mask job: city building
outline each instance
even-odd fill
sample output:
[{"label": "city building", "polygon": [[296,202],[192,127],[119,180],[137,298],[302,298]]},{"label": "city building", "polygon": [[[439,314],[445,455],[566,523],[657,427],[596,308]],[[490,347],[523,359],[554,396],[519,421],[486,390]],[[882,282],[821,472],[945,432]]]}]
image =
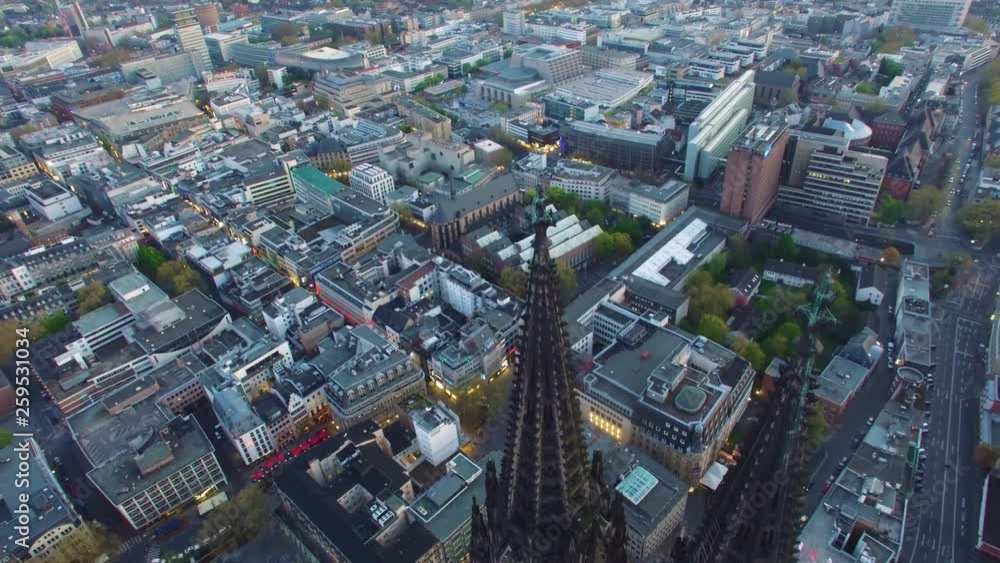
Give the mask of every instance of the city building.
[{"label": "city building", "polygon": [[650,185],[618,176],[610,183],[609,200],[612,208],[620,210],[630,215],[649,219],[654,225],[661,226],[665,225],[683,212],[688,207],[689,184],[675,179],[669,180],[659,186]]},{"label": "city building", "polygon": [[331,109],[339,113],[350,116],[370,105],[380,105],[392,93],[392,84],[387,78],[369,74],[360,74],[348,75],[337,73],[317,74],[314,83],[314,91],[324,96],[329,102]]},{"label": "city building", "polygon": [[689,127],[684,172],[684,179],[690,182],[707,180],[725,160],[731,146],[738,140],[750,116],[754,98],[754,71],[747,71],[731,83],[703,110]]},{"label": "city building", "polygon": [[[191,54],[192,59],[199,76],[213,69],[211,57],[204,37],[200,20],[206,18],[208,8],[199,6],[194,8],[186,8],[174,11],[169,14],[182,50]],[[217,25],[218,17],[216,12],[215,20]],[[201,14],[201,18],[197,18],[197,14]],[[212,9],[215,5],[210,5]]]},{"label": "city building", "polygon": [[194,417],[177,415],[159,403],[146,385],[124,387],[100,404],[95,404],[69,418],[67,422],[71,434],[92,467],[87,476],[98,492],[110,502],[133,528],[142,529],[227,482],[215,454],[214,447]]},{"label": "city building", "polygon": [[866,327],[862,331],[853,337],[838,351],[816,379],[817,386],[815,392],[820,406],[826,410],[832,418],[839,417],[864,386],[881,359],[883,352],[877,333]]},{"label": "city building", "polygon": [[286,462],[275,478],[275,491],[292,527],[306,538],[327,561],[378,563],[430,563],[446,560],[440,557],[438,539],[422,525],[412,525],[408,510],[415,499],[414,484],[410,477],[398,463],[376,443],[377,426],[365,424],[336,435]]},{"label": "city building", "polygon": [[867,226],[876,206],[884,177],[889,163],[888,159],[880,154],[853,150],[824,149],[812,152],[802,187],[780,186],[777,200],[783,205],[806,210],[820,217]]},{"label": "city building", "polygon": [[248,36],[242,35],[219,33],[211,33],[204,36],[204,40],[209,54],[210,59],[214,66],[220,68],[229,63],[232,59],[232,49],[233,45],[242,44],[248,44]]},{"label": "city building", "polygon": [[233,444],[244,462],[248,465],[252,464],[264,458],[276,450],[274,442],[266,424],[261,418],[251,407],[247,400],[236,387],[229,387],[211,394],[213,408],[222,426],[222,430]]},{"label": "city building", "polygon": [[584,200],[595,200],[606,201],[610,198],[611,182],[617,175],[614,169],[596,165],[582,163],[567,159],[562,159],[552,168],[549,178],[549,185],[559,188]]},{"label": "city building", "polygon": [[725,213],[746,219],[753,225],[759,223],[770,210],[777,197],[784,155],[788,139],[788,133],[785,125],[773,125],[765,123],[755,123],[750,126],[739,141],[732,146],[727,157],[720,208]]},{"label": "city building", "polygon": [[26,151],[31,153],[39,169],[57,181],[63,181],[73,176],[82,175],[100,170],[104,166],[112,162],[111,158],[98,142],[96,136],[74,124],[65,124],[57,127],[30,133],[21,137],[18,142]]},{"label": "city building", "polygon": [[889,18],[889,22],[893,25],[907,26],[919,31],[927,31],[940,32],[947,31],[954,32],[960,30],[968,14],[972,0],[902,0],[893,3]]},{"label": "city building", "polygon": [[602,446],[608,446],[603,451],[604,482],[615,484],[615,490],[622,495],[627,527],[626,549],[629,561],[645,561],[654,558],[664,544],[683,524],[688,492],[688,484],[679,479],[675,474],[641,450],[617,443],[605,437],[604,444],[600,440],[591,445],[591,449],[597,451]]},{"label": "city building", "polygon": [[72,192],[49,180],[44,180],[36,188],[25,191],[25,196],[32,209],[38,214],[50,221],[57,221],[68,216],[77,214],[84,209],[79,198]]},{"label": "city building", "polygon": [[21,153],[14,149],[9,147],[0,145],[0,185],[7,185],[20,182],[38,173],[38,169],[35,164]]},{"label": "city building", "polygon": [[570,154],[617,169],[652,171],[660,171],[667,167],[666,161],[673,147],[672,138],[663,130],[635,130],[614,128],[602,123],[593,123],[582,121],[574,121],[563,128],[564,154]]},{"label": "city building", "polygon": [[934,368],[932,351],[936,346],[934,335],[936,331],[930,295],[930,267],[926,264],[907,259],[901,265],[901,275],[895,305],[895,332],[894,337],[898,363],[929,368]]},{"label": "city building", "polygon": [[794,560],[804,563],[811,561],[867,561],[875,563],[889,563],[900,560],[904,531],[910,527],[915,469],[914,457],[923,445],[921,425],[926,422],[922,401],[916,401],[914,391],[908,384],[896,388],[890,400],[867,428],[861,443],[851,454],[843,470],[839,471],[814,512],[808,517],[798,538],[800,548]]},{"label": "city building", "polygon": [[979,523],[977,532],[976,549],[981,553],[996,559],[1000,559],[1000,538],[993,524],[1000,515],[1000,471],[994,468],[987,475],[984,480]]},{"label": "city building", "polygon": [[401,351],[367,326],[358,326],[337,332],[332,342],[320,344],[320,355],[309,360],[309,364],[315,367],[328,382],[325,389],[334,420],[343,427],[348,427],[364,420],[385,414],[403,399],[425,389],[424,375],[407,354]]},{"label": "city building", "polygon": [[443,198],[433,202],[431,214],[423,220],[430,228],[433,247],[439,250],[447,248],[453,244],[460,242],[462,236],[480,222],[515,208],[521,199],[521,193],[511,173],[499,176],[477,189],[469,191],[448,199]]},{"label": "city building", "polygon": [[755,75],[754,103],[759,106],[768,108],[781,107],[798,100],[799,89],[801,84],[801,79],[798,74],[781,71],[758,71]]},{"label": "city building", "polygon": [[367,197],[382,204],[386,204],[386,196],[395,189],[395,185],[393,177],[387,172],[381,168],[372,164],[364,163],[352,169],[350,175],[350,188],[363,194]]},{"label": "city building", "polygon": [[764,267],[763,280],[793,287],[800,288],[814,285],[818,278],[819,272],[816,268],[776,259],[768,259]]},{"label": "city building", "polygon": [[458,452],[463,440],[460,422],[457,415],[441,402],[434,405],[409,413],[421,454],[432,465],[437,466],[452,458]]}]

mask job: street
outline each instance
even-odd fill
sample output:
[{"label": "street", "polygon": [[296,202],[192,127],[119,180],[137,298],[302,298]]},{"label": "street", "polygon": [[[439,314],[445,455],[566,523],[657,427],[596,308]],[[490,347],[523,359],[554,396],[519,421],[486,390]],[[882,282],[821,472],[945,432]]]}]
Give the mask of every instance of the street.
[{"label": "street", "polygon": [[997,282],[1000,278],[1000,262],[972,265],[972,273],[954,286],[946,301],[937,304],[938,334],[936,386],[928,401],[929,429],[922,442],[927,451],[927,461],[924,467],[926,487],[910,500],[901,561],[905,563],[961,563],[979,560],[975,547],[984,472],[973,464],[973,451],[978,441],[978,415],[979,397],[984,379],[985,345],[989,336],[989,317],[992,312]]}]

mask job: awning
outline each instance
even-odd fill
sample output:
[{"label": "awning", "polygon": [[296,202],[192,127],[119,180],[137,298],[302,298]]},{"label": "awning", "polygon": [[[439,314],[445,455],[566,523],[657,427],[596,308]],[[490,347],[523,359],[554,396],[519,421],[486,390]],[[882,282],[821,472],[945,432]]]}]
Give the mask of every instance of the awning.
[{"label": "awning", "polygon": [[700,483],[712,490],[716,490],[721,483],[728,471],[728,467],[718,462],[713,462],[712,466],[711,466],[702,478]]}]

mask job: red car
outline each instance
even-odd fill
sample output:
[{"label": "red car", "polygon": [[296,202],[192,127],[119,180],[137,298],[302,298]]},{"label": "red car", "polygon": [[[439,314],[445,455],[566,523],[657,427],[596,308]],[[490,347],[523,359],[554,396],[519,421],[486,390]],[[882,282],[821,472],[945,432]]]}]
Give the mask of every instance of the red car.
[{"label": "red car", "polygon": [[823,495],[824,494],[828,492],[832,486],[833,482],[832,481],[828,481],[824,486],[822,490]]}]

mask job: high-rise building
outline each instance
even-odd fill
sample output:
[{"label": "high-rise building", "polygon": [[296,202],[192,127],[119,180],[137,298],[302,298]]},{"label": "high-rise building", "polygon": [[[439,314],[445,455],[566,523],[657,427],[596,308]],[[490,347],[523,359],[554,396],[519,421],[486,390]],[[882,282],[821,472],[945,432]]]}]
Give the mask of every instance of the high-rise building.
[{"label": "high-rise building", "polygon": [[686,181],[704,180],[710,177],[723,162],[731,147],[739,137],[751,114],[755,90],[754,79],[755,71],[747,71],[728,86],[701,112],[689,128],[684,177]]},{"label": "high-rise building", "polygon": [[217,6],[212,2],[207,4],[198,4],[193,7],[194,13],[197,20],[204,32],[209,33],[214,33],[219,31],[219,15]]},{"label": "high-rise building", "polygon": [[187,8],[171,12],[171,18],[177,34],[177,38],[182,50],[191,54],[195,67],[199,74],[212,70],[213,67],[201,27],[193,9]]},{"label": "high-rise building", "polygon": [[525,31],[525,12],[522,10],[505,10],[502,15],[503,21],[503,33],[513,35],[522,35]]},{"label": "high-rise building", "polygon": [[351,188],[382,204],[386,204],[386,195],[395,190],[394,179],[388,172],[379,167],[372,164],[365,163],[357,167],[353,168],[350,174],[350,184]]},{"label": "high-rise building", "polygon": [[720,208],[723,212],[746,219],[752,224],[758,223],[769,211],[777,196],[784,152],[788,141],[788,131],[784,124],[775,125],[764,123],[755,123],[748,128],[742,140],[732,147],[727,158]]},{"label": "high-rise building", "polygon": [[867,225],[877,201],[881,185],[889,160],[876,151],[825,149],[812,153],[804,182],[801,188],[786,186],[779,188],[778,201],[786,205],[803,209],[821,216],[835,217],[851,223]]},{"label": "high-rise building", "polygon": [[494,462],[487,462],[484,511],[474,500],[472,511],[471,563],[524,563],[540,561],[567,563],[627,560],[625,542],[627,533],[623,499],[603,485],[601,456],[588,463],[574,381],[574,371],[570,368],[568,339],[558,296],[558,280],[545,231],[554,221],[544,213],[544,200],[537,197],[533,209],[535,236],[527,302],[515,364],[502,471],[498,478]]},{"label": "high-rise building", "polygon": [[919,31],[953,31],[961,28],[968,13],[972,0],[897,0],[893,2],[890,21],[893,25],[905,25]]}]

